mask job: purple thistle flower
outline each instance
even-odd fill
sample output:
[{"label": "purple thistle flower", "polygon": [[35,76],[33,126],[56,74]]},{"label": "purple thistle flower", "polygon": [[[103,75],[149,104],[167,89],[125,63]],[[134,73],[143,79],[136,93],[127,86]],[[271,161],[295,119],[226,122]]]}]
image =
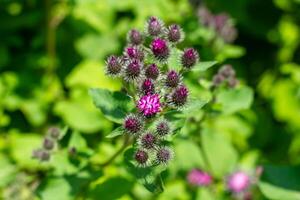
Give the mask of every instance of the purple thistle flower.
[{"label": "purple thistle flower", "polygon": [[122,67],[121,63],[118,57],[114,55],[110,56],[109,56],[106,62],[106,74],[110,76],[116,76],[120,74]]},{"label": "purple thistle flower", "polygon": [[211,184],[212,182],[212,177],[207,173],[203,171],[196,169],[192,169],[188,174],[187,179],[190,184],[196,186],[207,186]]},{"label": "purple thistle flower", "polygon": [[188,92],[188,88],[183,85],[182,85],[175,89],[175,90],[171,95],[171,103],[175,105],[176,106],[182,106],[187,102]]},{"label": "purple thistle flower", "polygon": [[159,164],[166,164],[173,158],[173,154],[174,154],[172,150],[170,148],[166,147],[161,147],[157,150],[156,155],[156,162]]},{"label": "purple thistle flower", "polygon": [[222,75],[226,78],[234,77],[235,75],[235,71],[232,67],[231,65],[224,65],[219,69],[218,73]]},{"label": "purple thistle flower", "polygon": [[232,174],[228,177],[227,183],[227,187],[231,192],[236,193],[240,193],[245,191],[249,188],[251,184],[251,180],[249,176],[245,173],[245,172],[239,171]]},{"label": "purple thistle flower", "polygon": [[149,117],[150,117],[161,111],[161,105],[160,101],[159,96],[158,94],[147,94],[149,95],[142,96],[138,102],[138,105],[137,105],[140,112],[143,113],[144,116]]},{"label": "purple thistle flower", "polygon": [[48,130],[48,134],[51,138],[55,140],[59,139],[60,133],[60,129],[56,127],[50,127]]},{"label": "purple thistle flower", "polygon": [[157,36],[161,34],[163,29],[163,24],[161,20],[157,18],[152,16],[152,17],[149,18],[147,25],[147,31],[150,36]]},{"label": "purple thistle flower", "polygon": [[217,87],[218,86],[223,83],[223,82],[225,79],[223,75],[221,74],[217,74],[213,76],[213,81],[212,79],[213,85],[213,86]]},{"label": "purple thistle flower", "polygon": [[157,142],[157,138],[154,134],[150,132],[146,132],[146,133],[142,135],[139,139],[139,144],[142,148],[147,149],[152,149],[156,146]]},{"label": "purple thistle flower", "polygon": [[157,38],[153,40],[151,44],[151,48],[152,52],[157,59],[163,61],[161,60],[166,60],[168,58],[169,54],[169,48],[166,41],[162,39],[158,38]]},{"label": "purple thistle flower", "polygon": [[126,81],[133,81],[139,79],[142,71],[142,66],[141,62],[135,59],[133,60],[127,64],[126,69],[125,67],[125,72],[124,76]]},{"label": "purple thistle flower", "polygon": [[148,153],[146,151],[142,150],[137,150],[137,151],[134,156],[135,159],[140,166],[146,166],[147,163],[149,159]]},{"label": "purple thistle flower", "polygon": [[145,71],[145,74],[147,78],[152,78],[150,79],[156,80],[158,78],[159,74],[160,73],[158,68],[156,64],[150,64]]},{"label": "purple thistle flower", "polygon": [[194,49],[192,48],[188,48],[186,49],[185,49],[181,58],[181,62],[184,68],[190,69],[198,62],[199,56],[198,52]]},{"label": "purple thistle flower", "polygon": [[177,87],[181,80],[181,78],[179,74],[174,70],[172,70],[167,73],[165,83],[167,87],[169,87],[173,88]]},{"label": "purple thistle flower", "polygon": [[184,36],[183,33],[183,32],[180,26],[176,24],[172,24],[174,25],[170,25],[167,30],[167,37],[170,42],[175,43],[182,41]]},{"label": "purple thistle flower", "polygon": [[126,48],[125,51],[125,55],[131,59],[136,59],[142,61],[144,57],[144,53],[142,49],[138,47],[134,46],[130,46]]},{"label": "purple thistle flower", "polygon": [[143,127],[143,123],[141,119],[137,116],[132,114],[127,115],[124,121],[123,126],[126,132],[130,133],[131,134],[135,134],[139,133],[142,129]]},{"label": "purple thistle flower", "polygon": [[141,88],[141,92],[142,90],[143,94],[147,95],[148,94],[153,94],[155,91],[155,87],[153,83],[152,79],[145,79],[142,83]]},{"label": "purple thistle flower", "polygon": [[129,31],[127,36],[128,40],[128,42],[134,45],[139,45],[143,43],[143,35],[137,30],[135,29],[133,29]]}]

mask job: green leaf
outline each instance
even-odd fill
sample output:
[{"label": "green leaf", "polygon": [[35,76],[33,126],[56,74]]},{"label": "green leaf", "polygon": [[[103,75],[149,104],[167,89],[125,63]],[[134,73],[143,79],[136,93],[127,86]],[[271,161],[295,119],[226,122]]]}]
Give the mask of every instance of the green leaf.
[{"label": "green leaf", "polygon": [[107,179],[107,180],[100,184],[96,185],[96,187],[92,189],[88,196],[92,199],[98,199],[113,200],[118,199],[125,195],[129,193],[134,185],[133,182],[130,181],[122,177],[111,177]]},{"label": "green leaf", "polygon": [[216,198],[213,192],[208,189],[210,188],[206,188],[204,187],[199,189],[198,189],[197,193],[197,197],[196,200],[215,200]]},{"label": "green leaf", "polygon": [[161,174],[165,169],[166,171],[166,166],[161,166],[143,167],[139,167],[132,163],[132,159],[134,158],[134,150],[135,149],[131,148],[124,153],[124,158],[127,169],[138,181],[141,184],[149,191],[153,193],[159,193],[163,192],[164,188],[162,179],[161,178]]},{"label": "green leaf", "polygon": [[168,65],[170,69],[173,69],[179,71],[182,67],[180,60],[180,57],[182,53],[182,51],[176,48],[172,48],[170,54],[169,58],[168,59]]},{"label": "green leaf", "polygon": [[106,136],[106,138],[113,138],[123,134],[124,132],[123,128],[121,127],[117,127],[119,128],[114,129],[111,133]]},{"label": "green leaf", "polygon": [[72,196],[71,193],[72,187],[68,182],[67,180],[61,177],[55,177],[47,179],[46,178],[47,181],[45,185],[42,185],[42,187],[38,193],[41,198],[41,199],[46,200],[60,199],[69,200],[75,199],[75,196]]},{"label": "green leaf", "polygon": [[209,100],[201,99],[194,99],[190,101],[187,105],[182,111],[185,117],[190,116],[198,113],[201,108],[207,104]]},{"label": "green leaf", "polygon": [[88,148],[87,144],[85,140],[78,131],[73,131],[71,135],[71,138],[70,138],[68,146],[70,147],[74,147],[79,151],[83,151],[87,149]]},{"label": "green leaf", "polygon": [[300,166],[295,167],[283,166],[264,166],[264,172],[259,183],[259,187],[262,192],[267,198],[277,200],[300,200]]},{"label": "green leaf", "polygon": [[254,94],[252,89],[248,87],[244,86],[239,88],[233,89],[223,90],[219,93],[217,95],[217,102],[221,105],[223,113],[226,114],[231,114],[238,111],[246,109],[249,109],[253,101],[253,98]]},{"label": "green leaf", "polygon": [[120,92],[112,92],[108,90],[99,88],[97,89],[90,89],[90,95],[92,96],[95,106],[100,109],[106,118],[116,123],[122,123],[123,120],[126,114],[130,109],[130,97]]},{"label": "green leaf", "polygon": [[205,71],[213,66],[219,62],[216,61],[208,61],[204,62],[200,62],[195,65],[192,69],[192,71],[198,72],[198,71],[202,72]]},{"label": "green leaf", "polygon": [[210,169],[212,174],[216,177],[221,178],[225,175],[232,171],[236,165],[238,158],[237,152],[235,150],[229,141],[223,135],[219,134],[211,129],[207,128],[205,128],[201,134],[202,142],[202,146],[203,150],[208,162],[208,165]]},{"label": "green leaf", "polygon": [[191,170],[189,169],[196,168],[204,168],[205,166],[204,160],[203,160],[199,146],[194,142],[190,140],[178,140],[174,145],[175,156],[174,161],[173,163],[172,161],[172,165],[176,166],[176,169]]}]

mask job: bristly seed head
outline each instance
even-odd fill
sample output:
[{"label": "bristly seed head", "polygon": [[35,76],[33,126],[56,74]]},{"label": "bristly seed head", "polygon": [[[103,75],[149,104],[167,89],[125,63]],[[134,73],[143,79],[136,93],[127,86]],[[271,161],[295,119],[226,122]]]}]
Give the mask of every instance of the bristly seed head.
[{"label": "bristly seed head", "polygon": [[146,132],[145,134],[141,135],[141,136],[139,140],[140,147],[146,149],[154,149],[157,143],[157,139],[155,135],[154,134],[150,132]]},{"label": "bristly seed head", "polygon": [[155,90],[155,87],[153,82],[152,79],[146,79],[142,82],[141,89],[142,93],[145,95],[150,94],[154,94]]},{"label": "bristly seed head", "polygon": [[142,71],[142,66],[141,62],[135,59],[131,61],[127,64],[127,65],[125,69],[125,73],[124,76],[126,81],[134,81],[139,79]]},{"label": "bristly seed head", "polygon": [[160,136],[161,137],[163,137],[169,134],[170,134],[171,130],[170,124],[167,120],[163,119],[164,120],[160,120],[156,125],[156,134]]},{"label": "bristly seed head", "polygon": [[158,59],[160,61],[164,61],[168,58],[169,54],[169,48],[166,41],[160,38],[157,38],[153,40],[151,44],[151,48],[152,52],[156,59]]},{"label": "bristly seed head", "polygon": [[143,128],[143,122],[140,117],[137,116],[133,114],[129,114],[128,117],[127,115],[124,121],[123,126],[126,132],[133,135],[139,133]]},{"label": "bristly seed head", "polygon": [[149,18],[147,25],[147,31],[150,36],[157,36],[161,34],[163,30],[163,24],[161,20],[157,18],[152,16],[152,17]]},{"label": "bristly seed head", "polygon": [[106,74],[110,76],[116,76],[120,74],[122,67],[120,60],[117,56],[113,55],[111,56],[109,56],[106,62]]},{"label": "bristly seed head", "polygon": [[54,144],[53,140],[49,139],[50,138],[45,138],[43,144],[44,149],[48,150],[52,150],[54,148]]},{"label": "bristly seed head", "polygon": [[152,78],[150,79],[156,80],[158,78],[159,74],[160,73],[158,68],[156,64],[150,64],[147,68],[146,67],[145,74],[147,78]]},{"label": "bristly seed head", "polygon": [[173,157],[173,151],[167,147],[162,147],[158,149],[156,153],[156,162],[159,164],[168,164],[168,163]]},{"label": "bristly seed head", "polygon": [[138,30],[134,29],[133,29],[129,31],[128,34],[127,39],[128,37],[128,42],[134,45],[139,45],[143,43],[143,36]]},{"label": "bristly seed head", "polygon": [[147,117],[151,117],[155,115],[157,113],[161,111],[161,105],[160,101],[159,96],[158,94],[147,94],[149,95],[142,96],[139,100],[137,106],[139,110],[143,115]]},{"label": "bristly seed head", "polygon": [[170,70],[172,71],[167,72],[165,83],[167,87],[169,87],[174,88],[178,86],[181,80],[181,78],[179,74],[174,70]]},{"label": "bristly seed head", "polygon": [[182,85],[180,86],[174,90],[174,91],[171,96],[171,100],[172,104],[179,107],[184,105],[187,101],[188,95],[188,90],[186,86]]},{"label": "bristly seed head", "polygon": [[141,166],[145,166],[147,163],[149,159],[148,153],[146,151],[142,150],[137,150],[137,152],[136,152],[134,157],[137,163]]},{"label": "bristly seed head", "polygon": [[56,127],[52,127],[48,129],[48,134],[51,138],[55,140],[59,139],[60,133],[60,129]]},{"label": "bristly seed head", "polygon": [[142,49],[136,46],[130,46],[126,48],[125,51],[125,55],[131,59],[136,59],[140,61],[142,61],[144,58],[144,53]]},{"label": "bristly seed head", "polygon": [[184,35],[182,30],[180,26],[176,24],[172,24],[174,25],[170,25],[167,30],[167,37],[169,41],[173,43],[177,43],[183,40]]},{"label": "bristly seed head", "polygon": [[222,75],[226,78],[236,77],[235,76],[235,72],[231,65],[226,65],[222,66],[219,70],[218,73]]},{"label": "bristly seed head", "polygon": [[191,48],[186,48],[188,49],[185,49],[181,58],[181,62],[184,68],[191,69],[198,61],[199,57],[198,53],[195,49]]}]

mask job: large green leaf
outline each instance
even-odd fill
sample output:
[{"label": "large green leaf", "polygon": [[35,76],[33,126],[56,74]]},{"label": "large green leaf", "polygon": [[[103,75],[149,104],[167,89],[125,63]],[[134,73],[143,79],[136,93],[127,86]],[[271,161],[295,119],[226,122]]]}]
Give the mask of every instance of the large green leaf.
[{"label": "large green leaf", "polygon": [[216,64],[217,64],[217,61],[207,61],[203,62],[200,62],[195,65],[192,70],[193,71],[197,72],[198,71],[202,72],[205,71]]},{"label": "large green leaf", "polygon": [[91,199],[98,199],[113,200],[118,199],[127,194],[130,192],[134,184],[133,183],[133,182],[125,178],[121,177],[111,177],[107,179],[107,180],[100,184],[96,185],[96,187],[91,190],[88,195],[90,198]]},{"label": "large green leaf", "polygon": [[106,118],[117,123],[122,123],[123,120],[126,114],[130,109],[130,97],[123,93],[119,92],[112,92],[108,90],[99,88],[97,89],[90,89],[90,95],[92,96],[95,106],[100,109]]},{"label": "large green leaf", "polygon": [[282,166],[264,166],[264,172],[261,178],[259,185],[259,187],[262,192],[267,198],[277,200],[300,200],[300,166],[296,167]]},{"label": "large green leaf", "polygon": [[219,134],[213,130],[208,128],[205,128],[201,134],[203,151],[205,156],[207,160],[209,169],[214,176],[220,178],[232,171],[236,165],[238,157],[237,153],[229,141],[223,135]]},{"label": "large green leaf", "polygon": [[222,106],[222,110],[224,114],[229,114],[242,110],[250,108],[251,105],[253,100],[253,91],[251,88],[244,86],[234,89],[223,90],[219,93],[217,95],[217,103],[218,103]]}]

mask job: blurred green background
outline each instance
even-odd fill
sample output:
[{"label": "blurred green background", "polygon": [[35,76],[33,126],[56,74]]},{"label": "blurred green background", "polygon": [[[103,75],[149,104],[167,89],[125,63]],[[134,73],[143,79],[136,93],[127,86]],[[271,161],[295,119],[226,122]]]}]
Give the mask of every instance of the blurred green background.
[{"label": "blurred green background", "polygon": [[[14,0],[0,0],[0,164],[0,192],[3,199],[104,199],[210,199],[199,195],[201,189],[189,189],[185,180],[186,171],[198,165],[197,149],[191,153],[190,160],[184,154],[190,151],[189,147],[195,145],[192,141],[180,140],[174,145],[178,160],[171,166],[164,193],[154,196],[145,190],[126,174],[120,163],[122,158],[113,165],[95,172],[79,174],[77,165],[68,160],[68,138],[72,137],[77,148],[93,152],[92,161],[99,162],[106,160],[121,143],[118,139],[111,140],[104,137],[117,126],[105,118],[93,105],[87,89],[94,87],[119,90],[122,85],[116,80],[105,77],[104,72],[105,58],[112,53],[121,54],[126,41],[126,32],[134,27],[143,30],[145,20],[150,16],[158,16],[168,24],[179,23],[187,34],[185,45],[192,45],[197,48],[203,61],[217,60],[220,65],[224,63],[233,65],[241,82],[254,88],[255,96],[251,109],[238,113],[218,117],[212,125],[225,137],[238,154],[240,163],[246,162],[253,166],[264,164],[270,165],[281,174],[281,167],[288,171],[287,175],[283,174],[276,186],[281,186],[294,194],[289,198],[285,195],[276,197],[261,195],[259,190],[255,199],[300,199],[299,167],[300,159],[300,0],[210,0],[204,3],[214,13],[229,13],[238,31],[238,36],[233,44],[219,43],[211,43],[212,32],[200,24],[197,17],[197,7],[201,1],[193,0]],[[70,132],[61,144],[65,149],[54,157],[50,163],[41,163],[31,158],[32,150],[39,147],[48,128],[54,125],[62,127],[68,126]],[[210,79],[219,67],[209,70],[205,76]],[[92,190],[84,190],[91,181]],[[292,173],[290,168],[295,169]]]}]

